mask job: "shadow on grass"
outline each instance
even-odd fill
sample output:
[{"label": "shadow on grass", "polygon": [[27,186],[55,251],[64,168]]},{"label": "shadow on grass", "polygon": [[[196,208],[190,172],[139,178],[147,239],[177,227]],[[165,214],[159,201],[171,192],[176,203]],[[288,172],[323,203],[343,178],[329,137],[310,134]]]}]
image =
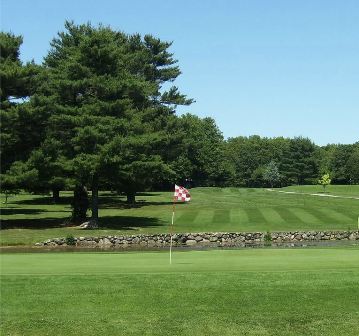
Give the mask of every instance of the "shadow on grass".
[{"label": "shadow on grass", "polygon": [[45,212],[46,212],[46,210],[38,209],[30,209],[12,208],[2,208],[0,211],[2,216],[15,215],[30,215],[39,214]]},{"label": "shadow on grass", "polygon": [[[165,224],[158,219],[150,217],[143,217],[121,216],[105,216],[99,218],[99,230],[103,229],[106,230],[110,229],[117,230],[135,230],[138,228],[147,228],[163,226]],[[62,228],[68,226],[76,226],[80,224],[66,225],[64,223],[68,222],[69,218],[50,218],[42,219],[44,218],[34,219],[9,219],[1,221],[1,230],[12,229],[41,229]]]},{"label": "shadow on grass", "polygon": [[[147,206],[156,206],[171,205],[174,203],[171,201],[157,201],[137,200],[135,204],[129,204],[125,201],[123,200],[104,197],[102,197],[99,201],[99,208],[102,209],[122,209],[141,208]],[[178,205],[182,204],[182,202],[177,202],[176,205]]]},{"label": "shadow on grass", "polygon": [[2,208],[0,211],[1,215],[5,216],[18,215],[34,215],[42,213],[49,213],[54,212],[59,213],[63,212],[67,213],[70,211],[64,210],[55,210],[31,209],[11,208]]},{"label": "shadow on grass", "polygon": [[19,200],[15,200],[11,202],[12,204],[27,205],[68,205],[72,203],[72,201],[73,197],[69,196],[62,196],[56,203],[54,202],[52,197],[46,196],[42,196],[44,197],[38,197],[31,199]]},{"label": "shadow on grass", "polygon": [[[102,196],[109,197],[118,197],[125,198],[126,196],[125,194],[121,194],[109,192],[101,192],[100,195],[101,198]],[[150,192],[152,193],[146,192],[137,192],[136,194],[136,198],[138,196],[152,197],[153,196],[160,196],[161,194],[162,193]]]},{"label": "shadow on grass", "polygon": [[147,228],[163,226],[165,224],[157,218],[147,217],[143,217],[121,216],[105,216],[99,218],[99,230],[104,229],[127,230],[134,230],[137,228]]},{"label": "shadow on grass", "polygon": [[[125,199],[125,196],[117,195],[112,195],[109,193],[104,194],[99,197],[99,208],[104,209],[121,209],[140,208],[145,206],[170,205],[172,204],[172,201],[160,202],[162,201],[149,201],[141,199],[137,199],[136,204],[128,204]],[[47,196],[30,199],[14,201],[11,204],[24,205],[70,205],[73,198],[69,196],[63,197],[56,203],[54,203],[52,197],[45,197]],[[139,193],[135,196],[139,197],[156,196],[156,194]],[[88,200],[91,201],[91,195]],[[183,204],[178,202],[177,204]]]},{"label": "shadow on grass", "polygon": [[12,219],[2,220],[1,223],[1,228],[2,230],[11,229],[38,229],[59,228],[64,226],[63,222],[64,223],[67,219],[67,218],[41,218],[37,219]]}]

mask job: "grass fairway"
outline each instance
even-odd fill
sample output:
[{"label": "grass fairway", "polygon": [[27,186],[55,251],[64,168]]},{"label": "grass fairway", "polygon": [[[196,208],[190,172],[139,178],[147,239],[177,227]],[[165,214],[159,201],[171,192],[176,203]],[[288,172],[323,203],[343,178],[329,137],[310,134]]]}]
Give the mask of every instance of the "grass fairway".
[{"label": "grass fairway", "polygon": [[[335,198],[312,196],[307,193],[322,192],[322,187],[318,186],[282,188],[282,191],[304,192],[306,194],[288,194],[269,191],[265,189],[221,188],[196,188],[191,190],[192,199],[190,203],[176,205],[175,232],[234,231],[275,231],[310,230],[339,230],[356,229],[359,212],[359,199]],[[23,194],[11,197],[7,206],[2,208],[2,224],[1,245],[31,244],[51,238],[62,237],[69,235],[79,236],[112,235],[126,233],[130,234],[167,232],[171,220],[172,204],[172,193],[166,192],[143,193],[138,195],[136,207],[128,208],[123,197],[103,192],[100,198],[100,229],[85,232],[73,227],[63,227],[59,226],[71,215],[71,209],[69,205],[71,200],[71,193],[62,193],[62,204],[53,204],[50,197]],[[344,197],[359,197],[359,186],[329,186],[326,191],[332,195],[338,195]]]},{"label": "grass fairway", "polygon": [[207,335],[359,335],[359,249],[354,247],[344,248],[306,249],[268,249],[224,250],[174,252],[174,265],[168,266],[168,254],[163,252],[129,253],[58,253],[2,254],[1,297],[2,335],[11,335]]}]

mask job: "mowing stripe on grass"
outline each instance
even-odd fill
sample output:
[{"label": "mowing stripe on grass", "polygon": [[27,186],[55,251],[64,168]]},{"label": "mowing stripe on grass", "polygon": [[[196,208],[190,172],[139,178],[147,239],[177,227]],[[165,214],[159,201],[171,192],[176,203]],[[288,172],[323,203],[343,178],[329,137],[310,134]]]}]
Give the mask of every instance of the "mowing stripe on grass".
[{"label": "mowing stripe on grass", "polygon": [[245,209],[245,210],[249,219],[249,222],[252,224],[263,223],[267,223],[267,221],[260,210],[255,208],[254,208]]},{"label": "mowing stripe on grass", "polygon": [[177,216],[176,220],[178,223],[182,223],[184,224],[189,223],[193,223],[198,215],[199,211],[190,211],[182,213],[178,216]]},{"label": "mowing stripe on grass", "polygon": [[304,224],[303,220],[287,208],[277,207],[276,210],[280,217],[286,222],[291,224],[295,224],[300,223]]},{"label": "mowing stripe on grass", "polygon": [[230,221],[230,209],[223,209],[219,210],[215,210],[213,218],[213,222],[216,223],[229,223]]},{"label": "mowing stripe on grass", "polygon": [[308,212],[308,209],[300,208],[290,208],[289,210],[293,213],[298,217],[302,219],[304,223],[311,224],[316,224],[324,222],[321,219],[314,215]]},{"label": "mowing stripe on grass", "polygon": [[221,193],[225,194],[229,194],[231,195],[233,194],[233,190],[230,188],[221,188],[219,189]]},{"label": "mowing stripe on grass", "polygon": [[[329,215],[327,211],[324,212],[319,210],[322,208],[313,208],[315,207],[308,209],[305,210],[308,212],[324,221],[328,224],[336,224],[337,222],[337,220],[331,216]],[[327,210],[326,208],[325,210]]]},{"label": "mowing stripe on grass", "polygon": [[230,220],[235,226],[235,227],[239,226],[243,224],[247,224],[249,223],[249,219],[246,212],[245,213],[244,209],[231,209],[230,214]]},{"label": "mowing stripe on grass", "polygon": [[194,222],[201,225],[201,227],[204,227],[204,224],[208,224],[213,222],[214,211],[210,210],[199,210],[199,213],[198,213]]},{"label": "mowing stripe on grass", "polygon": [[336,221],[341,223],[344,222],[351,223],[353,222],[353,218],[350,217],[346,214],[342,213],[339,211],[335,209],[327,208],[318,208],[319,213],[320,212],[328,215]]},{"label": "mowing stripe on grass", "polygon": [[285,223],[285,221],[276,210],[275,208],[261,208],[260,210],[265,218],[267,219],[267,221],[273,224],[281,224]]}]

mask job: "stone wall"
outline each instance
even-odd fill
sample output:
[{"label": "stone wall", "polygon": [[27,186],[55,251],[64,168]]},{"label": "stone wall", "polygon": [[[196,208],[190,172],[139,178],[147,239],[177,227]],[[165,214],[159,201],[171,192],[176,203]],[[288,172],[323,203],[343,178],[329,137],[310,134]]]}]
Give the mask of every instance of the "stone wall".
[{"label": "stone wall", "polygon": [[[359,231],[295,231],[291,232],[275,232],[271,233],[255,232],[219,233],[178,233],[173,235],[173,246],[219,246],[236,247],[268,244],[279,245],[285,243],[316,242],[323,241],[354,241],[359,240]],[[170,234],[142,234],[138,235],[128,235],[110,236],[67,238],[58,238],[50,239],[34,245],[39,246],[60,246],[75,245],[81,247],[117,247],[121,248],[142,247],[162,247],[169,246],[170,242]]]}]

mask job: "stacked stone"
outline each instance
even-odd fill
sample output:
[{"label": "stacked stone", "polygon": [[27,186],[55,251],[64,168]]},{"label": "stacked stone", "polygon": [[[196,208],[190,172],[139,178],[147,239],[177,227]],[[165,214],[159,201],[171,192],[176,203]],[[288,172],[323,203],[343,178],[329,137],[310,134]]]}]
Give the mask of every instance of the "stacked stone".
[{"label": "stacked stone", "polygon": [[[172,236],[173,246],[242,246],[262,244],[264,242],[277,244],[290,242],[291,243],[299,242],[332,241],[359,240],[359,231],[295,231],[291,232],[279,232],[267,233],[259,232],[205,233],[177,233]],[[104,236],[96,237],[85,237],[73,238],[74,245],[82,247],[121,247],[125,248],[130,247],[160,247],[169,246],[171,238],[170,234],[155,234],[149,235],[142,234],[138,235]],[[34,245],[39,246],[66,246],[67,238],[53,238]]]}]

